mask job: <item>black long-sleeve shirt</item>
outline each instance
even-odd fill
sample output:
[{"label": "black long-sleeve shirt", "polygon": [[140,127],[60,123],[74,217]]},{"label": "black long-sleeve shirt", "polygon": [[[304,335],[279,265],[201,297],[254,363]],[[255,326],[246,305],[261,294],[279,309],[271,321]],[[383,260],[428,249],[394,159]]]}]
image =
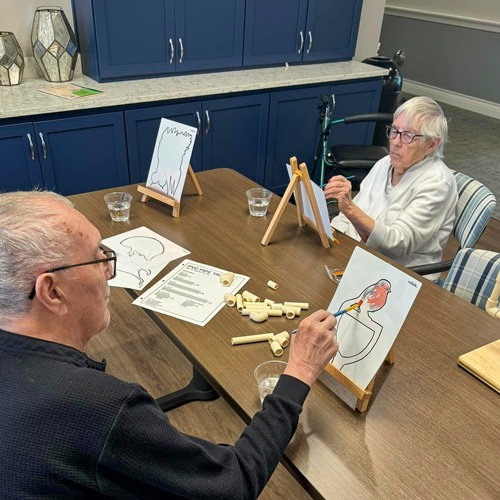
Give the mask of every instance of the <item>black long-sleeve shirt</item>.
[{"label": "black long-sleeve shirt", "polygon": [[217,445],[179,432],[169,422],[168,418],[145,389],[136,384],[127,383],[104,373],[105,363],[95,362],[79,351],[69,347],[0,330],[0,499],[7,500],[71,498],[80,499],[114,498],[125,499],[195,498],[200,499],[233,499],[256,498],[273,472],[296,428],[304,400],[309,390],[307,385],[292,377],[282,376],[273,393],[264,400],[262,411],[258,412],[234,446]]}]

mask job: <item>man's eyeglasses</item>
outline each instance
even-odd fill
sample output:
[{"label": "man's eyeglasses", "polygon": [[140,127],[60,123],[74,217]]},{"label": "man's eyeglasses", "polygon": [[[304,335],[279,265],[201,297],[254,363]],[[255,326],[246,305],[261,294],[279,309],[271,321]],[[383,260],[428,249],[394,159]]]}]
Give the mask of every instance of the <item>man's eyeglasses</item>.
[{"label": "man's eyeglasses", "polygon": [[[109,279],[113,279],[116,275],[116,263],[117,257],[115,252],[111,250],[108,251],[101,247],[98,248],[99,252],[105,257],[100,259],[87,262],[54,268],[41,273],[42,274],[50,273],[63,270],[87,265],[98,264],[106,264],[108,268],[107,271],[110,275]],[[34,298],[36,293],[35,284],[29,296],[30,301]]]},{"label": "man's eyeglasses", "polygon": [[392,140],[396,139],[398,135],[400,135],[402,143],[408,145],[413,142],[415,138],[420,137],[424,137],[424,135],[419,134],[415,134],[411,132],[407,131],[398,131],[395,127],[387,125],[386,130],[386,134],[388,138]]}]

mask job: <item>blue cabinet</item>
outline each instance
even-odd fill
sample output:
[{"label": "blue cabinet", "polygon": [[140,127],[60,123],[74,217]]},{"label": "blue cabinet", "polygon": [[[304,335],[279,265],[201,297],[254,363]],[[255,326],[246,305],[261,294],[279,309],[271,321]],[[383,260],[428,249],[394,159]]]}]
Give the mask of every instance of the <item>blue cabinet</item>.
[{"label": "blue cabinet", "polygon": [[242,66],[242,60],[244,21],[244,0],[185,0],[175,0],[175,24],[177,47],[175,60],[177,71],[191,71],[238,67]]},{"label": "blue cabinet", "polygon": [[161,106],[129,111],[125,111],[125,118],[131,183],[143,182],[147,179],[161,118],[167,118],[188,125],[196,127],[198,131],[191,159],[191,165],[194,171],[202,171],[202,138],[200,134],[202,125],[201,118],[202,111],[201,103],[194,103]]},{"label": "blue cabinet", "polygon": [[189,71],[233,67],[242,65],[244,9],[244,0],[154,0],[139,2],[135,0],[72,0],[76,31],[81,52],[83,73],[98,81],[150,75],[164,75],[177,71]]},{"label": "blue cabinet", "polygon": [[35,135],[32,123],[20,123],[20,124],[0,126],[0,191],[29,190],[37,186],[43,187],[43,179],[40,166],[37,148],[35,142]]},{"label": "blue cabinet", "polygon": [[[332,119],[341,118],[349,114],[374,112],[378,110],[382,81],[370,81],[357,83],[341,83],[329,86],[321,86],[304,89],[278,92],[271,94],[270,114],[265,176],[265,187],[281,195],[290,181],[285,166],[291,156],[296,156],[299,163],[305,162],[311,171],[321,128],[319,121],[319,112],[318,108],[320,94],[335,95],[336,105]],[[371,144],[374,129],[373,124],[363,124],[347,125],[341,124],[332,127],[329,139],[329,144]]]},{"label": "blue cabinet", "polygon": [[329,61],[343,59],[350,59],[354,55],[363,0],[247,0],[246,10],[244,56],[242,64],[247,65],[308,61]]},{"label": "blue cabinet", "polygon": [[318,61],[348,59],[353,57],[356,45],[362,5],[362,0],[309,0],[303,57],[303,61]]},{"label": "blue cabinet", "polygon": [[147,178],[161,117],[167,118],[199,128],[191,160],[194,171],[223,167],[231,168],[258,182],[263,182],[269,100],[269,94],[259,95],[210,100],[183,104],[162,106],[124,112],[125,116],[131,177],[131,182],[144,182]]},{"label": "blue cabinet", "polygon": [[[339,83],[331,86],[329,90],[329,96],[334,95],[336,103],[332,118],[332,120],[341,119],[348,115],[367,113],[376,113],[378,109],[382,87],[382,81],[376,81],[351,83]],[[370,144],[373,138],[373,134],[375,129],[375,123],[358,123],[356,124],[340,124],[332,126],[328,142],[329,146],[339,144]]]},{"label": "blue cabinet", "polygon": [[[175,42],[174,13],[174,0],[148,0],[148,2],[138,2],[134,0],[73,0],[76,7],[78,33],[81,49],[82,64],[85,70],[89,67],[89,59],[94,59],[95,73],[91,74],[85,71],[90,76],[99,81],[104,79],[140,75],[164,74],[175,70],[172,51],[170,51],[169,41]],[[78,15],[83,4],[88,6],[87,15],[83,18]],[[96,40],[93,47],[82,42],[90,36]],[[87,31],[95,26],[95,34]]]},{"label": "blue cabinet", "polygon": [[326,85],[312,88],[276,92],[271,95],[270,108],[270,116],[268,134],[268,144],[266,160],[265,187],[279,194],[283,193],[289,181],[286,165],[291,157],[296,156],[299,163],[305,162],[310,170],[313,164],[315,151],[319,137],[320,127],[317,108],[320,94],[329,94],[330,87]]},{"label": "blue cabinet", "polygon": [[129,184],[130,180],[128,170],[123,113],[119,112],[89,116],[54,120],[38,122],[34,124],[35,133],[45,185],[47,189],[54,190],[64,195],[68,195]]},{"label": "blue cabinet", "polygon": [[247,0],[246,7],[244,53],[243,65],[252,65],[271,64],[301,61],[305,39],[305,30],[308,0]]},{"label": "blue cabinet", "polygon": [[221,167],[231,168],[262,185],[264,178],[264,173],[269,103],[269,94],[265,94],[212,100],[203,102],[204,111],[203,166],[204,170]]}]

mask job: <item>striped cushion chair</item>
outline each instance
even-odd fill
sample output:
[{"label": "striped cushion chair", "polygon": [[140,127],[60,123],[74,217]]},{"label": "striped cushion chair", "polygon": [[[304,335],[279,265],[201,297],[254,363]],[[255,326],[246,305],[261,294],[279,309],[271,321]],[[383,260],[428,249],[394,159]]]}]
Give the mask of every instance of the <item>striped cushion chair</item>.
[{"label": "striped cushion chair", "polygon": [[[457,212],[457,218],[452,233],[458,241],[461,248],[472,248],[477,242],[484,231],[489,220],[496,207],[496,199],[493,193],[481,183],[464,174],[452,170],[456,180],[458,193]],[[409,267],[412,270],[420,275],[431,274],[450,270],[453,260],[448,260],[440,263]],[[442,285],[441,279],[438,284]]]},{"label": "striped cushion chair", "polygon": [[483,232],[496,206],[496,198],[490,190],[478,181],[460,172],[453,171],[456,180],[458,193],[457,214],[457,218],[453,232],[453,234],[460,244],[460,248],[472,248],[476,243]]},{"label": "striped cushion chair", "polygon": [[[450,271],[443,285],[443,288],[461,297],[482,309],[486,311],[488,299],[491,295],[496,283],[497,278],[500,279],[500,253],[476,249],[460,249],[454,260]],[[498,307],[498,298],[496,304],[490,304],[490,308]]]}]

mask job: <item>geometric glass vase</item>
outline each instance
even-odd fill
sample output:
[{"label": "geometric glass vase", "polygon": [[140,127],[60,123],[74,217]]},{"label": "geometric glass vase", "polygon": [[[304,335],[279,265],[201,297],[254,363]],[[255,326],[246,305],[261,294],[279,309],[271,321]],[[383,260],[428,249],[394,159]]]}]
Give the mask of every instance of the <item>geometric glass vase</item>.
[{"label": "geometric glass vase", "polygon": [[35,13],[32,28],[31,39],[34,58],[46,80],[53,82],[63,82],[70,81],[73,77],[78,55],[78,51],[75,35],[61,7],[38,7]]},{"label": "geometric glass vase", "polygon": [[11,86],[20,84],[22,80],[25,63],[24,59],[23,52],[16,38],[12,32],[0,31],[0,85],[5,86]]}]

